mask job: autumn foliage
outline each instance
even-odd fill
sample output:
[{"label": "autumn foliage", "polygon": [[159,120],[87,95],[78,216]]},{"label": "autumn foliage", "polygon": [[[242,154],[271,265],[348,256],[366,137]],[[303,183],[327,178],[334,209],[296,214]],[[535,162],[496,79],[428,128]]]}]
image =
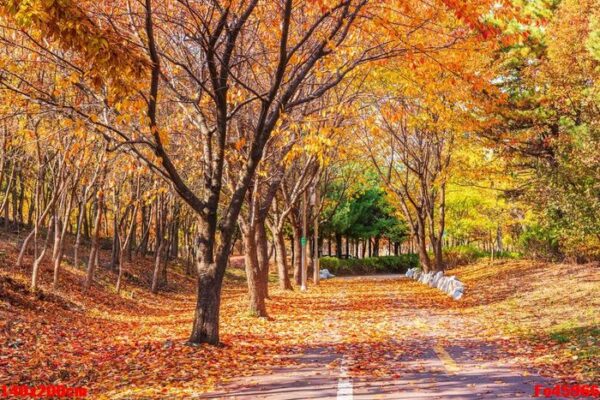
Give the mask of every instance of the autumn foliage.
[{"label": "autumn foliage", "polygon": [[[319,347],[352,355],[351,373],[357,377],[394,377],[408,359],[424,355],[428,343],[423,331],[429,328],[441,343],[460,339],[448,321],[460,320],[475,348],[484,342],[548,374],[568,380],[596,380],[598,321],[595,315],[600,236],[600,109],[600,5],[598,1],[494,0],[286,0],[144,1],[7,0],[0,2],[0,282],[2,348],[0,370],[15,382],[85,385],[104,398],[182,397],[226,384],[229,379],[293,366],[294,356]],[[321,280],[321,256],[355,274],[391,260],[411,260],[427,272],[457,271],[470,289],[459,304],[407,281]],[[565,292],[559,280],[564,267],[567,282],[578,289]],[[572,313],[564,325],[550,314]],[[539,353],[552,353],[554,360],[543,359]]]}]

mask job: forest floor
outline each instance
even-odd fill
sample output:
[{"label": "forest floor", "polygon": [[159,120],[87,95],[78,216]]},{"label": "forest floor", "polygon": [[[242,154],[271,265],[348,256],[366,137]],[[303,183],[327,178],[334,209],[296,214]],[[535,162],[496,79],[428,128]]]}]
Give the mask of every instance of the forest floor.
[{"label": "forest floor", "polygon": [[273,286],[268,304],[270,319],[258,319],[247,314],[246,291],[242,270],[234,269],[228,274],[221,314],[222,347],[186,345],[193,314],[195,280],[184,275],[176,265],[169,272],[169,288],[154,296],[148,290],[152,260],[136,261],[133,275],[120,295],[114,292],[114,272],[100,268],[95,286],[86,293],[81,288],[84,269],[65,265],[59,290],[51,290],[51,266],[43,265],[40,292],[35,296],[27,293],[30,266],[14,267],[15,252],[10,244],[0,243],[5,253],[0,269],[0,385],[31,385],[56,384],[87,388],[92,399],[217,398],[329,398],[432,398],[531,397],[535,384],[574,383],[598,383],[600,360],[600,271],[597,265],[562,265],[528,261],[482,262],[450,271],[466,283],[465,298],[455,302],[439,291],[408,279],[331,279],[305,292],[282,292]]}]

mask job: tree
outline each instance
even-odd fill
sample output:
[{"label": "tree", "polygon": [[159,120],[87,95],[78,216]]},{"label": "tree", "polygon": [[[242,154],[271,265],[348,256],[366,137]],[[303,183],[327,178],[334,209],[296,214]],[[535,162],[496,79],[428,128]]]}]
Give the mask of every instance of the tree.
[{"label": "tree", "polygon": [[[358,44],[358,38],[351,33],[355,24],[371,23],[359,17],[368,2],[364,0],[339,1],[317,8],[311,3],[294,5],[291,0],[282,3],[239,0],[209,3],[171,3],[158,5],[147,0],[140,7],[130,4],[129,12],[116,15],[99,11],[119,4],[76,4],[69,1],[58,3],[11,1],[2,8],[22,33],[6,40],[8,44],[26,51],[33,47],[49,62],[59,64],[75,97],[58,96],[33,85],[22,88],[18,82],[27,81],[27,77],[4,68],[3,87],[70,118],[86,121],[90,128],[112,142],[114,147],[134,155],[165,179],[200,218],[198,256],[198,299],[190,342],[218,344],[220,292],[238,216],[268,140],[283,118],[295,108],[317,99],[339,83],[361,63],[380,57],[387,49],[379,43],[364,43],[340,60],[335,53],[339,48]],[[237,174],[232,195],[226,199],[222,196],[225,164],[230,152],[226,145],[237,136],[250,145]],[[202,154],[195,172],[184,174],[181,166],[196,154],[177,151],[188,142]],[[93,105],[84,107],[78,99],[84,97]],[[271,26],[280,27],[274,41]],[[258,53],[259,48],[269,49]]]},{"label": "tree", "polygon": [[[560,2],[530,2],[523,11],[530,16],[530,22],[519,27],[526,33],[521,40],[507,42],[502,49],[496,83],[507,95],[507,102],[494,110],[498,123],[489,129],[486,136],[502,150],[510,170],[519,172],[514,194],[537,215],[536,230],[548,230],[546,237],[558,236],[562,245],[561,253],[581,258],[597,256],[599,247],[597,216],[599,209],[597,181],[600,174],[595,150],[598,146],[598,88],[597,25],[599,5],[598,1],[564,1]],[[504,24],[504,31],[515,29],[514,24]]]}]

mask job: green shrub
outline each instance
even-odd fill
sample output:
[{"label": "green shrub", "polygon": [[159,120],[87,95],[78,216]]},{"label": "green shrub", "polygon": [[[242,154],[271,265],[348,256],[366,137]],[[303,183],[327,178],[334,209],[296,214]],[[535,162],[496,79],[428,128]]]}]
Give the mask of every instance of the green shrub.
[{"label": "green shrub", "polygon": [[522,255],[518,252],[503,251],[501,252],[496,252],[494,253],[494,257],[500,259],[517,259],[522,257]]},{"label": "green shrub", "polygon": [[485,252],[472,245],[463,245],[459,246],[449,247],[443,250],[444,261],[446,265],[446,268],[451,268],[462,265],[466,265],[486,256]]},{"label": "green shrub", "polygon": [[537,225],[534,225],[529,227],[520,235],[518,241],[519,245],[525,254],[531,257],[536,258],[552,260],[557,260],[561,258],[561,254],[559,246],[559,237],[554,230]]},{"label": "green shrub", "polygon": [[320,265],[322,269],[328,269],[333,275],[363,275],[385,273],[404,273],[410,268],[419,266],[418,256],[414,254],[405,254],[397,256],[389,256],[373,257],[361,259],[340,259],[332,257],[324,257],[320,259]]},{"label": "green shrub", "polygon": [[[458,266],[466,265],[474,262],[481,258],[491,258],[491,253],[482,250],[472,245],[462,245],[460,246],[448,247],[443,249],[444,261],[445,264],[448,269]],[[494,258],[500,259],[501,258],[507,258],[514,259],[520,257],[519,253],[504,251],[502,252],[494,252]]]}]

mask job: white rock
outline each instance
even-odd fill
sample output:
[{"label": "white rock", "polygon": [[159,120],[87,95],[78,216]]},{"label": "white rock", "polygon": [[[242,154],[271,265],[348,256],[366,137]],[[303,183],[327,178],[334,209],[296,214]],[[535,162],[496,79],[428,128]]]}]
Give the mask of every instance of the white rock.
[{"label": "white rock", "polygon": [[449,279],[446,287],[445,290],[446,293],[450,294],[454,288],[455,282],[455,280],[453,279]]},{"label": "white rock", "polygon": [[458,280],[454,278],[450,280],[450,281],[447,288],[446,289],[446,293],[454,298],[458,297],[459,298],[463,295],[458,295],[459,292],[462,293],[464,292],[464,284]]},{"label": "white rock", "polygon": [[424,272],[418,268],[409,268],[405,274],[406,276],[424,284],[437,288],[450,296],[455,300],[459,300],[464,295],[464,284],[457,279],[456,276],[444,276],[443,270],[435,273],[431,272]]},{"label": "white rock", "polygon": [[447,277],[443,276],[441,277],[440,277],[437,283],[436,287],[441,290],[442,290],[442,288],[447,279]]},{"label": "white rock", "polygon": [[332,274],[331,274],[328,269],[321,269],[320,272],[320,278],[325,279],[331,278],[336,276]]},{"label": "white rock", "polygon": [[438,287],[438,289],[445,292],[447,287],[449,283],[449,279],[448,277],[444,277],[441,279],[441,283]]},{"label": "white rock", "polygon": [[428,285],[430,285],[430,284],[433,279],[434,275],[432,273],[428,273],[424,283]]},{"label": "white rock", "polygon": [[463,290],[462,288],[458,288],[454,290],[451,295],[454,300],[459,300],[463,295]]},{"label": "white rock", "polygon": [[429,284],[430,287],[437,287],[439,280],[443,277],[443,273],[442,271],[438,271],[433,277]]},{"label": "white rock", "polygon": [[456,281],[455,276],[450,276],[452,277],[448,277],[446,287],[445,285],[444,291],[446,291],[446,292],[453,288],[453,286],[455,282]]}]

